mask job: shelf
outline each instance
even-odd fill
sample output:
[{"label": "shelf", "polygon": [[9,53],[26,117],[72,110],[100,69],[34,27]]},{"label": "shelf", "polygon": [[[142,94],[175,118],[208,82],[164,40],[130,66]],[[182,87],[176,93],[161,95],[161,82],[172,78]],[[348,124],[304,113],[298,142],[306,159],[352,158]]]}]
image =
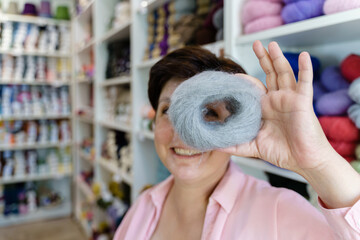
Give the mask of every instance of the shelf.
[{"label": "shelf", "polygon": [[96,198],[90,186],[79,176],[77,178],[77,185],[78,187],[81,191],[86,197],[87,199],[90,203],[94,203],[96,199]]},{"label": "shelf", "polygon": [[95,0],[91,0],[93,1],[90,1],[88,5],[78,14],[74,17],[76,20],[81,21],[83,19],[85,19],[91,16],[92,15],[91,11],[94,4]]},{"label": "shelf", "polygon": [[92,40],[89,40],[86,44],[81,47],[79,47],[76,51],[77,54],[83,53],[83,52],[91,50],[92,48],[95,44],[95,39],[90,39]]},{"label": "shelf", "polygon": [[243,165],[249,167],[268,172],[284,177],[295,180],[300,182],[307,183],[307,181],[301,176],[291,171],[277,167],[266,162],[266,161],[259,159],[241,157],[237,157],[233,156],[232,160],[239,165]]},{"label": "shelf", "polygon": [[143,131],[139,131],[138,134],[140,140],[148,139],[150,140],[154,140],[154,133],[152,131],[146,130],[141,130]]},{"label": "shelf", "polygon": [[53,80],[54,81],[35,80],[30,82],[26,82],[26,80],[20,79],[13,79],[9,80],[0,80],[0,85],[29,85],[38,86],[47,85],[55,87],[67,86],[71,84],[70,83],[69,81]]},{"label": "shelf", "polygon": [[125,123],[112,121],[113,120],[100,120],[99,123],[101,125],[104,127],[120,131],[127,132],[131,132],[132,130],[131,126]]},{"label": "shelf", "polygon": [[12,14],[0,13],[0,22],[4,22],[8,21],[13,22],[18,22],[34,24],[39,25],[65,25],[69,26],[71,25],[71,21],[67,20],[59,20],[51,18],[40,17],[34,16],[28,16],[17,14]]},{"label": "shelf", "polygon": [[144,61],[136,66],[138,67],[136,68],[143,68],[147,69],[150,68],[160,60],[162,59],[162,57],[159,57],[155,58]]},{"label": "shelf", "polygon": [[122,76],[109,79],[107,79],[100,83],[101,86],[106,87],[112,86],[114,85],[129,84],[131,81],[131,76],[127,75],[126,76]]},{"label": "shelf", "polygon": [[32,51],[20,50],[20,51],[12,49],[0,49],[0,54],[7,54],[15,56],[20,56],[24,55],[33,56],[52,57],[61,58],[70,58],[72,54],[68,53],[54,52],[52,53],[36,51]]},{"label": "shelf", "polygon": [[86,153],[79,147],[78,149],[79,153],[79,156],[80,158],[85,160],[91,164],[95,163],[94,162],[93,157],[90,155],[92,154]]},{"label": "shelf", "polygon": [[140,13],[145,13],[150,12],[160,7],[166,3],[170,1],[171,0],[142,0],[139,7],[138,7],[137,11]]},{"label": "shelf", "polygon": [[95,123],[94,122],[94,118],[90,117],[91,116],[81,115],[77,115],[76,118],[80,121],[84,123],[91,124]]},{"label": "shelf", "polygon": [[69,217],[71,214],[71,203],[69,202],[65,202],[58,206],[51,208],[41,208],[36,211],[33,213],[29,213],[25,215],[19,215],[1,216],[0,219],[0,226],[2,227],[21,224],[29,222],[42,221],[56,218],[65,217]]},{"label": "shelf", "polygon": [[252,44],[255,40],[270,41],[277,41],[282,46],[308,46],[319,45],[337,42],[348,41],[359,39],[360,33],[360,8],[329,15],[326,15],[298,22],[280,26],[275,28],[247,35],[243,35],[237,38],[237,45]]},{"label": "shelf", "polygon": [[71,118],[71,115],[69,114],[65,115],[47,115],[29,116],[0,116],[0,121],[4,121],[19,120],[30,120],[47,119],[67,119]]},{"label": "shelf", "polygon": [[23,144],[5,145],[0,145],[0,151],[9,150],[18,150],[35,149],[54,148],[59,148],[64,147],[71,146],[72,142],[68,142],[60,143],[62,142],[54,143],[37,143],[39,142],[32,144]]},{"label": "shelf", "polygon": [[3,179],[5,178],[0,178],[0,184],[10,184],[22,182],[33,181],[37,181],[53,179],[59,179],[67,177],[71,175],[72,173],[70,170],[69,172],[57,173],[50,173],[38,175],[31,175],[20,177],[14,177]]},{"label": "shelf", "polygon": [[77,78],[75,82],[79,84],[83,84],[81,83],[88,84],[92,84],[93,83],[93,79],[89,78]]},{"label": "shelf", "polygon": [[130,30],[131,22],[130,20],[126,22],[125,22],[121,25],[108,31],[100,40],[100,42],[109,43],[114,41],[119,40],[125,39],[130,37]]},{"label": "shelf", "polygon": [[118,166],[117,165],[114,160],[109,160],[101,158],[98,160],[99,165],[109,172],[116,175],[120,176],[123,181],[131,186],[132,184],[132,180],[129,176],[123,175],[122,175],[120,170]]}]

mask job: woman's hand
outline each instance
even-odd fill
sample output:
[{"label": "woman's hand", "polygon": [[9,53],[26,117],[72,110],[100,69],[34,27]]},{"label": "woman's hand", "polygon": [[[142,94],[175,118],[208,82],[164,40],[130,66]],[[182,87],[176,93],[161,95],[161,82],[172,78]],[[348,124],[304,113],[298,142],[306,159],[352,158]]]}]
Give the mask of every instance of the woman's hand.
[{"label": "woman's hand", "polygon": [[[259,40],[253,44],[253,49],[266,76],[267,89],[263,87],[266,93],[261,99],[263,124],[256,138],[251,142],[220,150],[239,156],[253,157],[260,158],[282,168],[294,171],[305,177],[318,193],[322,200],[330,207],[340,207],[349,206],[360,198],[360,177],[342,157],[336,153],[329,143],[313,110],[313,90],[312,86],[313,76],[312,64],[309,54],[304,52],[299,55],[299,74],[297,83],[291,67],[277,43],[271,42],[268,47],[268,53]],[[358,190],[353,189],[349,184],[357,182]],[[250,81],[260,81],[248,75]]]},{"label": "woman's hand", "polygon": [[[320,167],[324,164],[327,153],[333,151],[325,136],[313,110],[313,95],[312,84],[313,74],[311,60],[309,54],[305,52],[301,53],[299,57],[299,74],[297,83],[292,69],[282,52],[277,43],[273,42],[269,44],[269,54],[259,41],[256,41],[253,46],[254,51],[266,76],[267,92],[262,98],[262,109],[263,125],[256,139],[248,143],[226,149],[234,155],[254,157],[263,159],[277,166],[297,172],[307,169]],[[254,81],[254,77],[250,80]]]}]

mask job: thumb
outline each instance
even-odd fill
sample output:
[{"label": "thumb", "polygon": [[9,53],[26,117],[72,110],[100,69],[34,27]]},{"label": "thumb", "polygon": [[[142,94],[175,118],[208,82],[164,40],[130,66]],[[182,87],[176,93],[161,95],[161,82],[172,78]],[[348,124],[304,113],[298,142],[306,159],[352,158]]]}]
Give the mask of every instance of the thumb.
[{"label": "thumb", "polygon": [[227,148],[217,149],[217,151],[222,152],[229,153],[229,154],[241,157],[247,157],[258,158],[259,156],[255,141],[253,139],[253,141],[246,143],[241,144],[233,146]]}]

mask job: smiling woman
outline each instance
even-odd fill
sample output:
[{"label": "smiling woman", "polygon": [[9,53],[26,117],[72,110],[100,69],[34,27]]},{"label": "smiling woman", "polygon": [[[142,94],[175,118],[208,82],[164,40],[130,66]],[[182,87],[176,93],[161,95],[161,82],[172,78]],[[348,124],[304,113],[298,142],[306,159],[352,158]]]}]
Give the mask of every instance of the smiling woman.
[{"label": "smiling woman", "polygon": [[[262,68],[267,75],[267,89],[259,80],[247,75],[241,67],[229,59],[218,58],[210,52],[199,47],[188,47],[174,51],[166,56],[151,69],[148,93],[151,104],[156,111],[155,124],[155,146],[160,159],[172,174],[168,179],[143,193],[129,211],[116,232],[114,240],[133,239],[271,239],[360,239],[360,225],[356,222],[360,217],[360,177],[345,160],[337,154],[328,142],[312,109],[312,76],[311,61],[308,53],[302,53],[299,58],[299,79],[297,83],[289,64],[276,43],[270,43],[268,53],[260,42],[256,41],[253,47]],[[219,71],[239,75],[265,93],[261,97],[262,122],[260,130],[255,138],[248,142],[223,149],[200,150],[185,144],[173,126],[168,114],[173,103],[172,96],[182,83],[205,71]],[[314,208],[303,198],[290,190],[274,188],[267,183],[246,175],[229,159],[231,155],[245,156],[261,158],[273,164],[297,172],[307,179],[319,195],[322,214]],[[227,106],[227,102],[220,99],[217,105],[206,106],[204,120],[219,124],[226,123],[226,119],[235,111]]]}]

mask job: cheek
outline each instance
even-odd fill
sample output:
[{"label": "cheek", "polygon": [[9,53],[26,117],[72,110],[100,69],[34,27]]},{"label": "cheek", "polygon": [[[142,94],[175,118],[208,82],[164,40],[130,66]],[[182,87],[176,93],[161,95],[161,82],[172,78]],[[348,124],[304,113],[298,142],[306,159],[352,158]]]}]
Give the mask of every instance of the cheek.
[{"label": "cheek", "polygon": [[170,143],[173,137],[173,133],[174,131],[171,123],[167,118],[164,118],[157,120],[155,124],[155,130],[154,132],[155,142],[161,144],[166,144]]}]

